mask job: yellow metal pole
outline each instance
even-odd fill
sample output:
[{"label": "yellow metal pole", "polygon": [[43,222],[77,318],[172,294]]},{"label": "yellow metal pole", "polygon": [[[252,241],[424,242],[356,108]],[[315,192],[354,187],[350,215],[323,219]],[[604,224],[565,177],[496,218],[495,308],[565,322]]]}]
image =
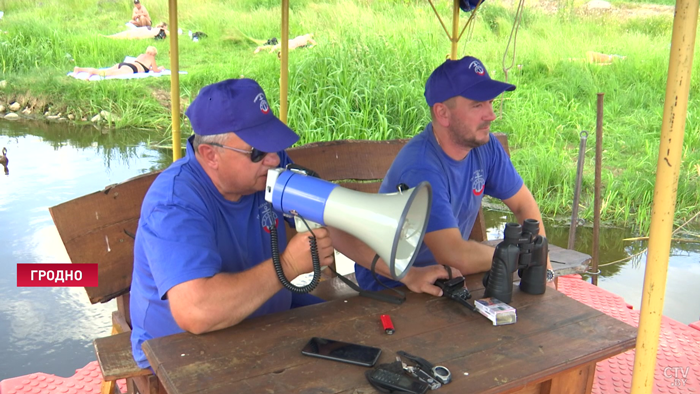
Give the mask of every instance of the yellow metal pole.
[{"label": "yellow metal pole", "polygon": [[449,40],[450,39],[451,39],[450,35],[443,21],[433,3],[432,0],[428,0],[429,3],[435,14],[437,18],[444,30]]},{"label": "yellow metal pole", "polygon": [[181,158],[181,150],[180,115],[179,63],[178,42],[178,29],[177,6],[177,0],[169,0],[169,18],[170,36],[171,86],[171,105],[172,127],[173,162]]},{"label": "yellow metal pole", "polygon": [[451,50],[450,59],[457,60],[458,45],[459,37],[459,10],[460,12],[459,1],[461,0],[454,0],[453,5],[453,21],[452,25],[451,46]]},{"label": "yellow metal pole", "polygon": [[673,28],[666,91],[655,186],[652,209],[651,226],[637,341],[631,394],[651,394],[654,386],[654,375],[667,277],[667,273],[680,167],[686,118],[698,15],[698,0],[677,0]]},{"label": "yellow metal pole", "polygon": [[281,23],[281,54],[280,87],[280,120],[286,124],[287,123],[288,103],[288,59],[289,27],[289,0],[282,0],[281,9],[282,18]]}]

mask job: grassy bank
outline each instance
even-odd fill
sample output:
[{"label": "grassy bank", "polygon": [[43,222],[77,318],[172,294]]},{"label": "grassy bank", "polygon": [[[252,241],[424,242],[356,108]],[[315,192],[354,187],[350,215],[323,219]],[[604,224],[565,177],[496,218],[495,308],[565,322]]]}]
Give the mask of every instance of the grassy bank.
[{"label": "grassy bank", "polygon": [[[517,90],[504,96],[502,116],[491,129],[508,133],[514,161],[547,215],[570,215],[580,130],[590,130],[580,216],[592,220],[593,168],[596,93],[605,92],[603,180],[603,219],[614,224],[637,225],[643,232],[649,223],[673,15],[658,9],[636,13],[640,4],[614,2],[617,12],[582,14],[579,2],[563,1],[526,7],[517,40],[516,65],[508,72],[508,80],[518,85]],[[426,1],[403,1],[294,0],[290,16],[290,36],[313,33],[319,46],[292,51],[290,58],[289,123],[302,137],[301,143],[346,138],[386,139],[413,136],[430,120],[423,96],[424,81],[450,50],[448,40]],[[35,2],[16,0],[4,4],[5,16],[0,22],[0,55],[0,77],[9,83],[0,93],[0,102],[32,98],[39,109],[48,108],[86,118],[106,109],[122,117],[116,126],[148,128],[154,140],[168,140],[170,118],[168,95],[170,80],[165,78],[85,83],[65,76],[74,66],[106,67],[143,52],[148,44],[160,49],[159,62],[169,68],[168,42],[112,40],[98,36],[122,31],[131,11],[131,1],[103,0],[87,5],[76,0]],[[256,44],[247,38],[266,39],[279,36],[279,1],[179,0],[179,24],[184,31],[204,31],[209,37],[195,43],[180,35],[180,68],[189,73],[180,77],[183,109],[203,86],[226,78],[245,76],[260,81],[277,111],[279,92],[279,61],[273,53],[252,54]],[[483,5],[471,34],[460,46],[460,55],[471,54],[483,59],[493,78],[505,79],[502,60],[514,18],[511,2],[488,1]],[[678,222],[700,210],[700,175],[698,81],[693,77],[678,195]],[[627,56],[607,67],[571,59],[585,59],[587,51]],[[167,19],[167,0],[145,0],[154,22]],[[446,22],[451,2],[439,1],[435,3]],[[188,135],[188,124],[183,122],[183,135]]]}]

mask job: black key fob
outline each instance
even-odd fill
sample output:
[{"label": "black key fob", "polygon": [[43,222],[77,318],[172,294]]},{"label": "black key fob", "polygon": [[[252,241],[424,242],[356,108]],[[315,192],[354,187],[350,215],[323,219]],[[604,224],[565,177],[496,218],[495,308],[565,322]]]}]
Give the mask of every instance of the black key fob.
[{"label": "black key fob", "polygon": [[382,392],[389,393],[398,393],[425,394],[429,387],[427,384],[419,380],[404,374],[376,368],[365,372],[366,378],[373,387]]}]

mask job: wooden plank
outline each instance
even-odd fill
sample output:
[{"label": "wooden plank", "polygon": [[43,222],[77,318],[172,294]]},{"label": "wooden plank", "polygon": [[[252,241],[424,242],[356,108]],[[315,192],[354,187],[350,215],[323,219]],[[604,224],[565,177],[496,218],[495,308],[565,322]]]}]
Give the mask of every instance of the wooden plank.
[{"label": "wooden plank", "polygon": [[135,385],[138,391],[134,391],[137,393],[146,394],[168,394],[165,390],[162,385],[160,385],[158,380],[156,376],[152,374],[151,375],[134,377],[131,381],[132,381],[132,386]]},{"label": "wooden plank", "polygon": [[380,180],[384,177],[395,157],[409,139],[380,141],[358,140],[344,140],[312,143],[300,147],[288,149],[287,153],[294,162],[317,172],[321,178],[329,181],[350,180]]},{"label": "wooden plank", "polygon": [[158,172],[140,176],[97,192],[63,203],[49,209],[72,263],[98,263],[98,277],[99,287],[85,287],[91,303],[105,302],[129,291],[133,264],[133,236],[136,231],[142,200]]},{"label": "wooden plank", "polygon": [[590,363],[582,367],[573,369],[564,373],[559,374],[556,378],[551,380],[550,393],[586,394],[591,392],[592,388],[592,384],[595,372],[595,363]]},{"label": "wooden plank", "polygon": [[130,332],[132,327],[127,322],[124,315],[118,311],[112,311],[112,322],[113,332],[119,333]]},{"label": "wooden plank", "polygon": [[378,193],[381,185],[381,180],[376,182],[338,182],[339,185],[349,189],[366,193]]},{"label": "wooden plank", "polygon": [[132,178],[121,183],[109,186],[104,189],[49,208],[53,219],[64,242],[83,235],[87,232],[95,231],[108,226],[135,218],[140,216],[141,203],[149,187],[160,172],[153,172]]},{"label": "wooden plank", "polygon": [[97,359],[101,369],[103,377],[105,381],[110,381],[138,376],[152,375],[150,369],[143,369],[138,366],[133,358],[130,338],[131,332],[130,331],[106,337],[95,339],[93,342]]},{"label": "wooden plank", "polygon": [[[319,336],[378,346],[384,350],[379,363],[391,362],[397,350],[404,350],[450,368],[454,377],[453,383],[442,388],[446,392],[485,392],[490,393],[526,390],[576,366],[595,362],[633,347],[636,335],[635,329],[550,289],[543,296],[533,296],[516,291],[513,304],[518,310],[518,323],[494,328],[490,321],[448,300],[410,293],[405,304],[398,306],[357,297],[341,301],[327,303],[247,320],[235,327],[199,336],[186,333],[147,341],[144,350],[168,392],[174,394],[227,392],[236,387],[246,387],[246,392],[313,392],[322,388],[329,393],[342,392],[361,388],[370,390],[360,367],[304,357],[298,353],[310,336]],[[382,332],[377,318],[384,313],[391,315],[397,330],[396,334],[389,336]],[[482,295],[476,290],[475,297]]]},{"label": "wooden plank", "polygon": [[554,270],[558,275],[579,274],[587,272],[591,259],[590,255],[573,250],[567,249],[553,245],[550,245],[550,260]]},{"label": "wooden plank", "polygon": [[125,326],[131,327],[130,304],[130,292],[120,296],[116,298],[117,310],[122,319]]},{"label": "wooden plank", "polygon": [[131,277],[133,269],[133,255],[134,239],[130,236],[135,234],[138,223],[138,217],[118,223],[113,223],[105,227],[86,232],[69,240],[63,242],[73,264],[91,263],[98,263],[98,287],[85,287],[86,291],[92,303],[106,302],[129,291],[131,283]]}]

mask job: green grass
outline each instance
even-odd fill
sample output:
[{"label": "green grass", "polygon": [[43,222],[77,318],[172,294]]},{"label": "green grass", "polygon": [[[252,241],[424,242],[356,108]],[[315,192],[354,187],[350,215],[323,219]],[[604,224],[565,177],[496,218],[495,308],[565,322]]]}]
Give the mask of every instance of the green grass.
[{"label": "green grass", "polygon": [[[591,221],[593,214],[593,173],[597,93],[604,92],[604,113],[602,217],[608,223],[634,225],[642,233],[649,225],[671,35],[672,14],[634,17],[635,2],[613,2],[624,14],[581,15],[581,1],[558,1],[558,12],[546,13],[536,4],[526,4],[517,41],[516,64],[508,73],[508,80],[518,85],[517,91],[503,95],[503,113],[491,129],[508,133],[514,162],[547,216],[570,215],[573,194],[580,130],[589,130],[580,216]],[[290,37],[313,32],[319,46],[292,51],[289,63],[289,125],[301,135],[301,143],[348,138],[379,140],[414,136],[430,119],[423,95],[425,79],[450,51],[448,39],[427,2],[415,0],[294,0],[290,14]],[[112,40],[98,36],[122,31],[131,13],[130,1],[104,0],[96,2],[15,0],[4,5],[5,16],[0,22],[0,59],[0,78],[8,80],[8,87],[0,93],[0,102],[32,101],[37,112],[48,110],[89,118],[104,109],[122,117],[116,126],[145,128],[153,141],[167,141],[170,130],[170,112],[155,94],[168,96],[171,81],[166,78],[88,83],[64,76],[75,66],[106,67],[143,52],[148,44],[159,48],[158,62],[169,68],[169,42]],[[203,31],[209,35],[197,44],[180,35],[180,68],[189,73],[180,77],[183,109],[204,85],[241,76],[257,79],[265,89],[276,113],[279,107],[279,60],[271,53],[252,54],[256,44],[246,37],[263,40],[280,36],[279,1],[179,0],[179,26],[184,30]],[[514,18],[511,2],[484,2],[472,31],[460,45],[460,55],[473,54],[483,60],[494,78],[505,79],[502,60]],[[700,175],[698,78],[692,78],[683,159],[678,188],[677,222],[688,218],[700,209]],[[585,61],[587,51],[627,56],[609,67],[590,64]],[[166,0],[145,0],[154,22],[168,19]],[[445,22],[449,22],[451,1],[442,0],[435,3]],[[183,116],[183,136],[189,135],[189,125]]]}]

